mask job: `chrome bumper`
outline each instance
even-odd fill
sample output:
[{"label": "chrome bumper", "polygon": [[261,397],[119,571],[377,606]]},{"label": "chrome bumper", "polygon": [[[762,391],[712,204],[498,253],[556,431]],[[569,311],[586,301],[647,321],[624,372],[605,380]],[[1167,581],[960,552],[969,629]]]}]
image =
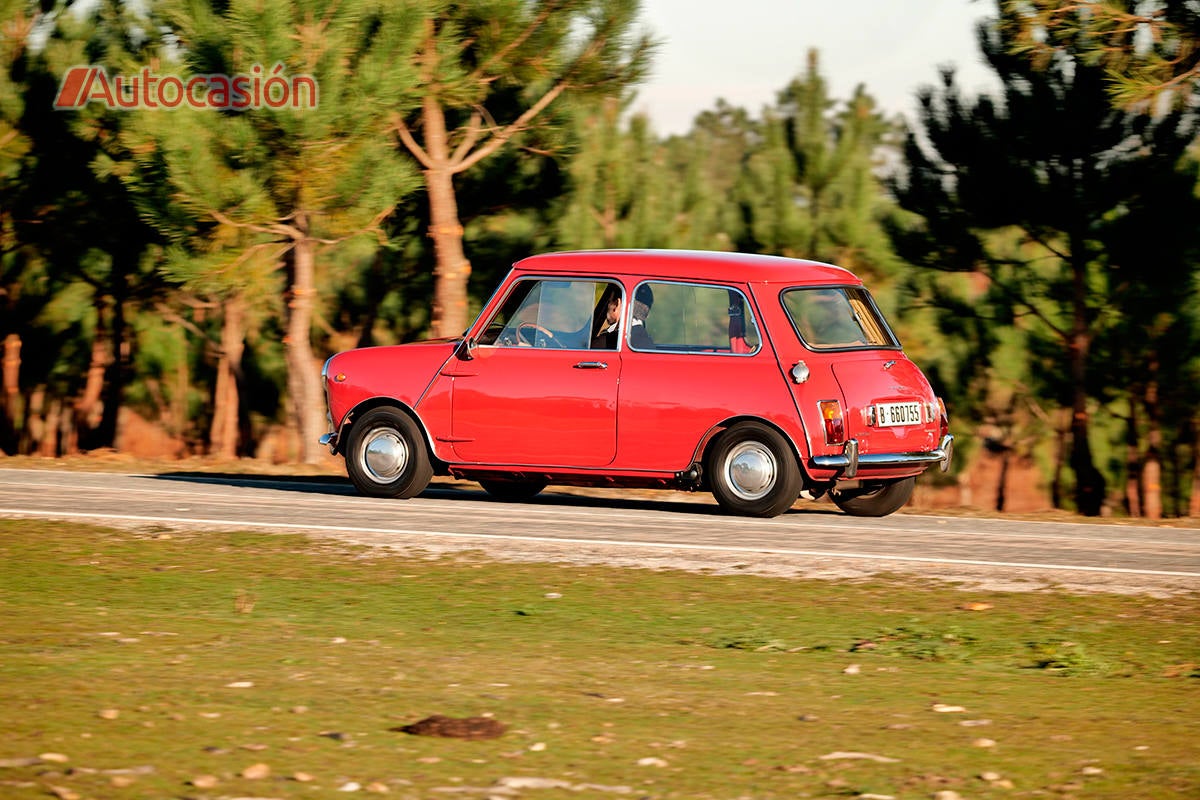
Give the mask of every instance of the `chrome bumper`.
[{"label": "chrome bumper", "polygon": [[876,453],[859,455],[857,439],[851,439],[846,442],[842,454],[830,456],[816,456],[811,459],[811,466],[822,469],[842,470],[841,478],[855,478],[860,467],[901,467],[919,465],[939,464],[942,472],[948,471],[953,455],[953,435],[947,434],[942,439],[938,448],[932,451],[907,453]]},{"label": "chrome bumper", "polygon": [[338,432],[334,431],[322,435],[319,439],[319,444],[329,446],[331,454],[336,454],[337,450]]}]

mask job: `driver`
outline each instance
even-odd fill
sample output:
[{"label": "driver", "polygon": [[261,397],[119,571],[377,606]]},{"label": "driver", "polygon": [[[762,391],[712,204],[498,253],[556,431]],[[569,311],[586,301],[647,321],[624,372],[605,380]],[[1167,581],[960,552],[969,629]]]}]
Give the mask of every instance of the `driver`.
[{"label": "driver", "polygon": [[596,326],[596,331],[591,342],[591,349],[599,349],[616,350],[619,336],[619,324],[622,301],[619,288],[610,284],[605,291],[597,308],[597,316],[603,313],[603,317]]}]

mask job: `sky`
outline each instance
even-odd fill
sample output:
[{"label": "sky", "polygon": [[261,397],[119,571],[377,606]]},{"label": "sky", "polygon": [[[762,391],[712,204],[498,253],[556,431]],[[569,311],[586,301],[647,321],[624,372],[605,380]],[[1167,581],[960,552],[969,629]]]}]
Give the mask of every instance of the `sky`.
[{"label": "sky", "polygon": [[885,113],[914,117],[917,88],[939,82],[939,66],[955,65],[959,86],[969,95],[995,90],[997,82],[983,61],[975,39],[975,22],[994,13],[995,3],[990,0],[731,0],[642,0],[642,24],[660,43],[649,79],[639,87],[632,110],[647,112],[660,136],[685,133],[698,113],[713,108],[720,97],[757,115],[792,78],[805,71],[808,50],[818,48],[821,72],[835,100],[846,101],[861,82]]}]

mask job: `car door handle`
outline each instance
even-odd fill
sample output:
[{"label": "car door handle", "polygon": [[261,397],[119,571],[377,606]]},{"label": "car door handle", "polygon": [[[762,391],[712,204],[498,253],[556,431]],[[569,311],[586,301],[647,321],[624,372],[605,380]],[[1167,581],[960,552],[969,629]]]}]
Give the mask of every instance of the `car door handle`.
[{"label": "car door handle", "polygon": [[606,362],[598,361],[587,361],[583,362],[580,362],[574,365],[574,369],[607,369],[608,366]]}]

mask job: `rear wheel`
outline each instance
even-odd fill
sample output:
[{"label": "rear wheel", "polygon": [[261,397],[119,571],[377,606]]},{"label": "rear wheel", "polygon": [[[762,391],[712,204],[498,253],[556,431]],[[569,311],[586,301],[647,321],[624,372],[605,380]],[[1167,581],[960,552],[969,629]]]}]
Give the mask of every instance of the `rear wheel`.
[{"label": "rear wheel", "polygon": [[513,502],[521,502],[532,498],[541,492],[549,483],[544,480],[522,480],[516,481],[494,480],[479,480],[480,484],[489,495],[499,500]]},{"label": "rear wheel", "polygon": [[345,455],[348,476],[360,493],[370,496],[409,499],[424,490],[432,477],[433,471],[423,436],[416,423],[407,415],[393,408],[376,408],[366,413],[354,423]]},{"label": "rear wheel", "polygon": [[853,516],[880,517],[888,515],[900,509],[911,499],[915,485],[915,476],[879,486],[856,490],[831,492],[831,499],[843,511]]},{"label": "rear wheel", "polygon": [[782,513],[794,503],[802,487],[802,480],[797,462],[787,441],[774,429],[761,423],[745,422],[731,427],[718,438],[709,455],[707,473],[714,497],[721,506],[730,512],[747,516],[772,517]]}]

